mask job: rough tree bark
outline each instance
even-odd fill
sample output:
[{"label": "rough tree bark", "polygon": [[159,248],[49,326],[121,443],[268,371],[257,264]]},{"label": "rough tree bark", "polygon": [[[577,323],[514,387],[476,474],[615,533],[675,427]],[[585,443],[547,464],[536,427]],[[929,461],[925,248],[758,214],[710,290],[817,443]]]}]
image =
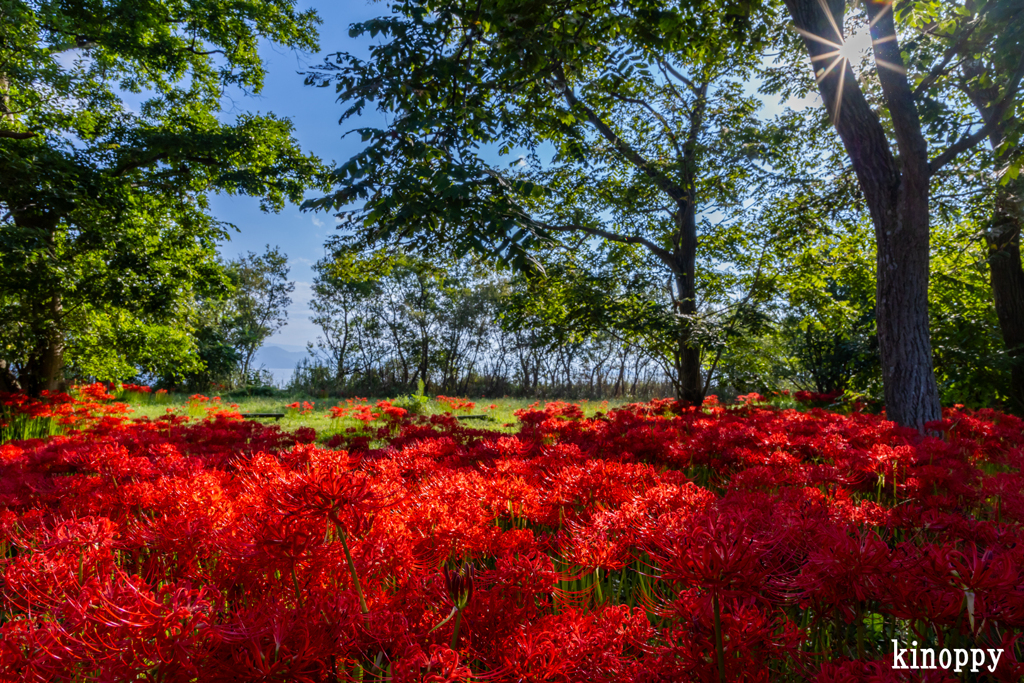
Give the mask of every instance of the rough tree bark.
[{"label": "rough tree bark", "polygon": [[35,313],[33,328],[36,344],[22,370],[19,379],[25,392],[37,397],[44,391],[55,392],[62,389],[64,361],[64,341],[61,323],[62,313],[61,299],[59,294],[53,293],[48,300],[38,302],[33,308]]},{"label": "rough tree bark", "polygon": [[1010,394],[1014,409],[1018,412],[1024,412],[1024,268],[1022,264],[1020,244],[1022,228],[1024,224],[1024,207],[1018,187],[1002,186],[996,190],[994,213],[985,234],[989,252],[990,279],[995,307],[1000,325],[1004,343],[1011,360],[1011,377]]},{"label": "rough tree bark", "polygon": [[[984,232],[988,253],[989,271],[994,303],[1005,347],[1011,360],[1010,395],[1012,406],[1017,412],[1024,412],[1024,269],[1021,257],[1020,242],[1024,218],[1024,178],[1019,177],[1007,183],[996,184],[993,200],[993,212]],[[991,148],[998,153],[1006,137],[1006,121],[999,114],[999,90],[994,84],[986,88],[972,88],[964,84],[963,88],[985,123],[990,129],[988,137]],[[972,77],[981,76],[985,69],[978,60],[969,60],[964,67],[966,75]],[[1010,160],[1013,150],[1008,148],[996,161],[1000,167]]]},{"label": "rough tree bark", "polygon": [[927,422],[940,418],[940,404],[932,361],[928,315],[929,241],[929,166],[928,151],[902,61],[889,2],[867,0],[876,64],[898,149],[899,161],[894,155],[881,122],[861,91],[849,63],[838,56],[846,0],[786,0],[786,5],[810,55],[824,103],[849,156],[871,215],[877,242],[877,324],[887,416],[898,423],[921,430]]},{"label": "rough tree bark", "polygon": [[[31,315],[29,324],[34,341],[34,345],[19,372],[18,380],[23,391],[36,397],[43,391],[57,392],[63,388],[63,379],[65,339],[63,302],[59,285],[43,263],[37,263],[32,274],[37,287],[33,292],[29,308]],[[15,221],[19,228],[36,232],[45,246],[45,259],[51,263],[56,262],[56,237],[60,216],[55,212],[34,207],[26,210],[12,211]]]},{"label": "rough tree bark", "polygon": [[696,253],[698,244],[695,214],[688,194],[687,201],[678,209],[677,218],[678,229],[674,246],[673,260],[675,264],[674,273],[678,296],[675,300],[676,313],[680,321],[675,357],[676,371],[676,398],[685,405],[698,406],[703,404],[705,384],[702,375],[702,348],[698,341],[693,339],[693,322],[697,314],[696,295]]}]

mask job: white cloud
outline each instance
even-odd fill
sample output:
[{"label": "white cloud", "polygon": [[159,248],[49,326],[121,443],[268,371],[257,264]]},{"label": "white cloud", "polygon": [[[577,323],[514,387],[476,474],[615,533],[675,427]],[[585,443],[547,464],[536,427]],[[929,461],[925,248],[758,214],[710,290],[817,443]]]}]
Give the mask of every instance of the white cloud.
[{"label": "white cloud", "polygon": [[314,215],[311,219],[314,226],[320,228],[324,227],[325,223]]}]

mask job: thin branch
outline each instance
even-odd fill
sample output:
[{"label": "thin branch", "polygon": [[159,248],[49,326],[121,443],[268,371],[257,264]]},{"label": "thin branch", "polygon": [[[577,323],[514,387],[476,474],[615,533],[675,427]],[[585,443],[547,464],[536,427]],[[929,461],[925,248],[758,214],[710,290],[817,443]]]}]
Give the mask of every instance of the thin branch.
[{"label": "thin branch", "polygon": [[[171,154],[164,152],[137,161],[124,163],[113,172],[115,177],[121,176],[130,171],[167,159]],[[220,162],[216,159],[211,157],[193,156],[182,156],[181,160],[212,166]]]},{"label": "thin branch", "polygon": [[919,97],[939,79],[945,72],[951,60],[958,54],[979,24],[977,20],[965,26],[966,29],[960,37],[951,45],[946,50],[940,63],[935,66],[917,86],[912,93],[915,99]]},{"label": "thin branch", "polygon": [[[753,278],[750,289],[743,301],[737,304],[725,335],[728,335],[734,328],[742,308],[748,304],[756,289],[760,278],[764,260],[769,251],[768,249],[764,249],[758,261],[758,265]],[[725,347],[724,343],[718,350],[714,361],[709,369],[703,390],[703,394],[706,396]]]},{"label": "thin branch", "polygon": [[547,231],[558,232],[581,232],[603,238],[612,241],[627,244],[642,245],[673,271],[676,267],[670,252],[647,239],[639,236],[623,235],[598,228],[580,225],[571,225],[557,226],[535,221],[530,221],[537,227]]},{"label": "thin branch", "polygon": [[658,60],[659,67],[665,72],[670,74],[679,80],[692,90],[695,94],[699,94],[699,91],[696,85],[690,80],[669,64],[663,60]]},{"label": "thin branch", "polygon": [[41,133],[33,132],[17,132],[4,130],[0,130],[0,138],[23,140],[39,136]]},{"label": "thin branch", "polygon": [[616,98],[622,101],[640,106],[644,108],[661,123],[679,158],[682,159],[684,155],[677,138],[673,132],[668,122],[663,115],[656,111],[650,104],[643,100],[629,97],[616,93],[611,93],[612,97]]},{"label": "thin branch", "polygon": [[1006,89],[1002,98],[992,106],[988,113],[987,121],[977,132],[962,137],[929,163],[929,174],[933,175],[946,164],[952,160],[961,153],[971,148],[991,133],[994,128],[1002,123],[1002,119],[1010,106],[1014,101],[1024,75],[1024,54],[1022,54],[1016,69],[1009,79]]},{"label": "thin branch", "polygon": [[567,83],[560,68],[557,73],[558,80],[557,85],[562,91],[563,96],[570,107],[581,110],[586,116],[588,121],[628,160],[650,177],[661,190],[678,202],[688,201],[687,193],[663,174],[648,160],[635,149],[615,133],[608,124],[583,102],[578,99],[572,89]]}]

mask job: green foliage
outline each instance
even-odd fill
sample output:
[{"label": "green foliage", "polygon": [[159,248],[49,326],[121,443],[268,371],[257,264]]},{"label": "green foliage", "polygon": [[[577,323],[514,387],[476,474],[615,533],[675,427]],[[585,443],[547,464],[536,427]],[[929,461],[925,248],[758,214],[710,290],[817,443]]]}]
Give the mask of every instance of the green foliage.
[{"label": "green foliage", "polygon": [[983,246],[978,244],[976,226],[968,222],[934,230],[932,244],[933,256],[930,295],[930,314],[937,379],[944,404],[962,404],[974,408],[1005,404],[1008,398],[1009,360],[1001,339],[989,281]]},{"label": "green foliage", "polygon": [[[149,3],[144,6],[122,0],[101,3],[1,0],[0,5],[0,188],[0,305],[7,322],[0,350],[19,370],[31,392],[57,383],[67,362],[71,373],[122,376],[136,368],[161,371],[151,360],[161,356],[186,368],[196,343],[183,338],[174,342],[160,327],[190,331],[193,302],[220,281],[214,245],[226,232],[207,212],[206,194],[213,191],[259,196],[267,209],[279,209],[286,200],[297,201],[319,173],[318,161],[299,152],[289,123],[269,115],[240,114],[232,124],[218,120],[225,86],[259,92],[264,72],[255,48],[261,39],[300,49],[316,48],[315,13],[297,12],[289,1]],[[80,344],[99,335],[121,342],[122,358],[104,363]],[[167,356],[130,338],[152,335]],[[129,107],[127,93],[143,99]]]},{"label": "green foliage", "polygon": [[288,257],[277,248],[267,245],[265,253],[261,255],[251,252],[226,264],[233,289],[226,314],[225,325],[228,338],[239,358],[240,383],[245,386],[253,382],[251,363],[255,354],[265,341],[287,323],[287,308],[292,302],[290,295],[295,290],[295,283],[289,280]]},{"label": "green foliage", "polygon": [[[386,36],[387,43],[372,49],[369,62],[342,53],[306,79],[321,86],[335,82],[341,100],[350,105],[343,118],[358,114],[372,100],[396,115],[388,130],[359,129],[368,147],[333,173],[338,189],[334,195],[306,204],[312,208],[343,208],[355,200],[366,204],[347,214],[365,241],[401,239],[416,248],[440,248],[460,256],[472,251],[530,269],[534,247],[551,240],[556,208],[566,204],[565,214],[580,214],[585,227],[598,228],[602,210],[615,211],[626,221],[635,219],[636,207],[658,193],[656,178],[677,172],[677,160],[656,161],[673,138],[678,147],[686,118],[683,103],[695,95],[660,81],[659,64],[670,67],[669,49],[654,54],[644,40],[656,40],[648,22],[672,32],[672,39],[656,39],[667,47],[703,35],[732,60],[752,52],[728,46],[726,37],[741,31],[742,14],[711,11],[711,5],[686,6],[675,12],[653,6],[533,5],[512,9],[499,3],[398,3],[394,14],[352,27],[353,35]],[[594,131],[588,111],[613,124],[625,144],[648,155],[650,175],[632,167],[619,148]],[[544,172],[508,170],[488,160],[495,148],[500,156],[524,151],[523,160],[534,166],[541,145],[554,145],[555,159]],[[744,170],[750,147],[721,175],[727,186]],[[749,104],[722,103],[715,111],[740,118],[749,113]],[[661,113],[668,135],[637,100],[649,100]],[[567,84],[580,89],[576,102],[563,101],[562,91]],[[717,59],[693,49],[689,54],[704,67]],[[711,67],[710,79],[740,64]],[[722,95],[738,100],[736,89],[723,88]],[[637,148],[644,138],[651,140],[652,149]]]},{"label": "green foliage", "polygon": [[[547,330],[555,330],[554,317],[595,329],[603,317],[604,333],[641,336],[647,349],[661,358],[687,399],[700,402],[700,354],[723,335],[723,324],[735,317],[721,313],[746,295],[746,304],[761,302],[755,264],[747,247],[760,238],[747,234],[746,205],[755,193],[767,193],[793,162],[786,150],[795,130],[787,119],[770,122],[757,118],[758,103],[740,85],[756,73],[766,28],[750,11],[757,3],[546,4],[447,1],[398,3],[391,15],[352,27],[353,35],[385,36],[366,61],[341,53],[307,76],[307,83],[336,86],[349,118],[373,101],[390,116],[388,129],[360,129],[366,148],[334,172],[334,195],[307,203],[306,207],[342,209],[355,202],[362,206],[344,211],[354,234],[349,243],[359,249],[396,241],[409,250],[462,257],[470,252],[532,274],[545,282]],[[656,287],[603,299],[610,307],[592,305],[605,287],[597,283],[618,267],[628,282],[660,283]],[[576,251],[571,281],[560,283],[567,271],[537,274],[556,265],[546,250]],[[496,157],[519,155],[510,165],[497,161]]]}]

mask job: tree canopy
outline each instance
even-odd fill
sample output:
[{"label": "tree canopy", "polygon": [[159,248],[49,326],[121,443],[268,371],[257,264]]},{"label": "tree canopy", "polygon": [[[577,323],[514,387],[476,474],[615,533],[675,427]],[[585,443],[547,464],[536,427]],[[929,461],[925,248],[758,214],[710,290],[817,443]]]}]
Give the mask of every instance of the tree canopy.
[{"label": "tree canopy", "polygon": [[[723,3],[636,1],[533,3],[404,0],[385,16],[353,26],[349,32],[378,40],[366,60],[341,52],[307,75],[307,84],[335,85],[349,120],[372,104],[391,114],[386,128],[359,128],[365,149],[334,171],[335,192],[306,208],[341,210],[355,249],[389,241],[411,249],[480,254],[531,273],[543,268],[539,253],[559,246],[596,254],[595,243],[616,244],[608,253],[641,252],[644,269],[663,267],[676,281],[665,289],[676,328],[679,398],[698,403],[702,376],[715,364],[699,338],[698,257],[736,274],[738,252],[799,246],[805,219],[826,204],[830,213],[868,213],[875,228],[876,293],[868,311],[877,321],[867,334],[876,339],[888,413],[899,422],[920,428],[938,416],[939,392],[933,368],[929,307],[930,225],[934,215],[968,217],[966,189],[974,171],[998,167],[1002,182],[1017,177],[1015,123],[1021,81],[1020,16],[1016,1],[954,3],[955,7],[925,2],[873,2],[848,10],[843,0]],[[819,91],[827,117],[814,107],[769,121],[756,115],[756,102],[742,82],[784,99]],[[989,230],[990,251],[1014,272],[1012,229]],[[869,29],[875,46],[868,63],[856,65],[847,38]],[[723,298],[736,306],[764,287],[748,280],[748,292],[725,288]],[[978,144],[998,130],[1006,144],[993,142],[992,163],[979,157]],[[954,201],[933,201],[932,191],[937,188],[963,195]],[[732,246],[731,256],[714,251],[723,242]],[[842,301],[842,283],[830,295]]]},{"label": "tree canopy", "polygon": [[[125,333],[136,327],[154,330],[174,320],[187,326],[189,302],[202,287],[218,285],[214,246],[226,229],[207,211],[207,193],[215,191],[260,196],[265,209],[280,209],[287,200],[298,201],[319,172],[319,161],[297,149],[289,122],[270,115],[243,113],[226,123],[220,107],[225,87],[259,92],[264,75],[257,44],[264,39],[297,49],[315,49],[317,16],[313,11],[298,12],[288,0],[231,2],[101,2],[29,2],[6,0],[0,4],[0,185],[0,240],[0,307],[7,324],[2,333],[2,355],[19,369],[19,378],[30,392],[58,386],[66,364],[80,357],[84,340]],[[159,348],[168,362],[187,362],[195,345],[181,337]],[[158,354],[120,343],[126,363],[153,367],[145,360]],[[84,364],[77,370],[109,378],[125,375],[125,368]]]}]

